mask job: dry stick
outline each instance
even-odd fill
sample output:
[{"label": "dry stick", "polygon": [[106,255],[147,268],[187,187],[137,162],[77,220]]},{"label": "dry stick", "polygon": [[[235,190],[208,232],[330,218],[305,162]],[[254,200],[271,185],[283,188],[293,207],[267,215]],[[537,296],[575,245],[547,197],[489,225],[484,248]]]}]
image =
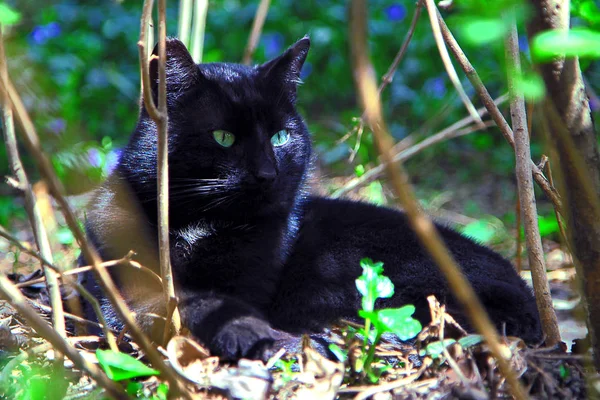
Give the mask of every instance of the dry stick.
[{"label": "dry stick", "polygon": [[121,387],[111,380],[100,370],[98,366],[89,362],[72,346],[43,320],[33,308],[27,304],[27,300],[15,286],[8,279],[5,275],[0,275],[0,295],[5,299],[16,309],[19,314],[23,316],[39,335],[43,337],[51,343],[53,347],[71,359],[77,367],[86,372],[112,396],[119,399],[129,399]]},{"label": "dry stick", "polygon": [[197,63],[201,63],[203,54],[204,41],[206,22],[208,7],[208,0],[196,0],[194,15],[193,32],[191,43],[191,53],[193,60]]},{"label": "dry stick", "polygon": [[182,379],[163,359],[161,355],[153,346],[149,339],[136,324],[132,314],[107,271],[99,266],[100,259],[96,251],[89,243],[68,203],[63,195],[64,190],[53,169],[48,159],[41,148],[39,138],[22,102],[10,79],[1,77],[0,90],[6,89],[22,131],[24,141],[38,166],[44,180],[48,183],[50,190],[64,215],[66,221],[80,246],[85,259],[90,262],[99,284],[113,306],[119,317],[130,331],[133,338],[145,352],[153,366],[160,371],[170,383],[175,391],[180,390],[184,396],[189,397],[189,393],[183,391]]},{"label": "dry stick", "polygon": [[[563,244],[566,246],[568,253],[572,255],[573,251],[568,240],[567,232],[563,221],[561,216],[556,208],[554,208],[555,215],[561,236]],[[546,174],[548,178],[549,183],[554,186],[551,163],[549,159],[545,165]]]},{"label": "dry stick", "polygon": [[392,83],[394,75],[397,69],[407,50],[415,31],[418,20],[420,16],[423,4],[422,1],[419,0],[416,5],[409,29],[399,50],[394,59],[392,63],[385,74],[382,78],[381,82],[378,89],[380,95],[387,86]]},{"label": "dry stick", "polygon": [[516,196],[515,210],[516,218],[516,252],[515,257],[516,261],[515,265],[516,271],[520,274],[522,270],[522,260],[521,256],[522,252],[522,239],[520,233],[520,229],[522,224],[521,217],[521,213],[520,198],[518,190]]},{"label": "dry stick", "polygon": [[159,112],[155,105],[152,97],[151,86],[149,71],[149,63],[146,51],[147,37],[148,27],[152,12],[153,1],[151,0],[144,1],[142,15],[140,25],[140,37],[138,43],[139,58],[140,62],[143,100],[146,110],[151,118],[156,121],[160,118]]},{"label": "dry stick", "polygon": [[[386,87],[392,82],[395,73],[406,52],[414,34],[418,20],[420,16],[422,8],[422,2],[418,0],[409,29],[407,32],[402,44],[392,63],[382,78],[378,91],[381,94]],[[364,122],[365,116],[363,112],[360,118],[360,122],[358,127],[348,134],[348,138],[354,132],[358,133],[355,145],[350,155],[348,162],[352,163],[360,147],[363,131],[364,133]],[[342,138],[339,142],[343,142],[347,138]]]},{"label": "dry stick", "polygon": [[521,66],[516,23],[512,21],[510,30],[506,38],[506,57],[508,65],[508,86],[511,97],[510,106],[515,143],[516,173],[517,183],[527,247],[527,251],[532,278],[535,297],[542,324],[542,328],[546,338],[547,346],[553,346],[561,341],[557,318],[553,306],[547,277],[544,257],[538,223],[538,217],[531,168],[531,156],[524,97],[518,90],[516,86],[515,77],[521,74]]},{"label": "dry stick", "polygon": [[366,0],[353,0],[350,7],[350,38],[354,77],[361,102],[367,113],[367,119],[375,137],[375,142],[382,159],[385,164],[394,190],[401,204],[404,208],[412,228],[421,242],[432,257],[446,278],[455,297],[466,311],[471,323],[484,337],[504,376],[508,382],[512,395],[519,400],[528,398],[506,358],[506,347],[502,347],[497,333],[480,301],[458,266],[449,253],[433,223],[423,214],[414,195],[408,176],[401,163],[395,165],[391,153],[392,141],[384,122],[372,65],[369,59],[367,44],[367,9]]},{"label": "dry stick", "polygon": [[[65,271],[61,271],[49,261],[36,252],[27,247],[16,238],[6,231],[4,227],[0,224],[0,237],[3,237],[24,252],[39,260],[43,264],[54,270],[58,273],[58,278],[61,279],[65,276],[69,276],[93,270],[93,266],[89,265],[75,268]],[[99,267],[104,268],[112,267],[118,265],[126,266],[138,269],[147,274],[158,283],[162,286],[162,280],[155,272],[135,261],[131,260],[131,258],[135,253],[131,251],[130,253],[121,259],[108,261],[99,263]],[[30,286],[34,284],[40,283],[45,281],[45,277],[17,284],[18,288]]]},{"label": "dry stick", "polygon": [[270,0],[261,0],[256,12],[252,27],[251,33],[248,40],[243,56],[242,63],[248,65],[251,63],[253,54],[256,49],[261,33],[264,23],[266,19],[269,7]]},{"label": "dry stick", "polygon": [[420,0],[424,1],[428,12],[432,30],[441,58],[450,79],[467,110],[477,124],[483,125],[483,123],[470,99],[466,94],[450,58],[449,54],[443,39],[441,32],[440,24],[437,17],[436,18],[437,9],[433,0]]},{"label": "dry stick", "polygon": [[[2,103],[2,121],[4,139],[10,167],[13,174],[17,179],[25,198],[25,206],[39,251],[44,258],[52,262],[53,258],[51,249],[39,206],[20,158],[14,127],[12,111],[7,93],[3,93]],[[46,284],[53,310],[52,315],[53,326],[60,336],[66,337],[66,331],[63,306],[56,272],[49,268],[43,268],[46,279]],[[2,32],[2,28],[0,25],[0,72],[5,80],[7,76],[7,69]],[[62,364],[63,360],[61,355],[57,353],[56,362]]]},{"label": "dry stick", "polygon": [[[476,127],[463,130],[463,128],[474,121],[471,116],[467,116],[446,128],[424,140],[398,153],[393,156],[394,161],[405,161],[426,148],[445,140],[480,130]],[[375,179],[383,173],[385,169],[384,165],[379,165],[371,169],[361,176],[352,179],[341,188],[332,194],[332,198],[338,198],[356,188]],[[507,96],[503,95],[493,101],[499,105],[506,101]],[[484,108],[477,110],[480,117],[484,116],[488,111]],[[490,124],[484,123],[485,127]]]},{"label": "dry stick", "polygon": [[[178,334],[181,329],[181,320],[177,306],[177,299],[175,294],[170,255],[169,232],[169,191],[168,168],[168,120],[166,79],[166,0],[158,0],[159,24],[159,58],[158,63],[159,79],[158,107],[161,119],[155,121],[158,128],[158,147],[157,151],[158,179],[158,193],[159,249],[159,255],[164,294],[166,304],[175,304],[171,317],[165,325],[163,344],[166,346],[170,331],[172,325],[174,333]],[[149,87],[142,90],[150,91]]]},{"label": "dry stick", "polygon": [[192,16],[193,0],[180,0],[179,8],[178,21],[178,37],[184,44],[188,49],[191,42],[190,34],[192,22]]},{"label": "dry stick", "polygon": [[[504,137],[514,150],[514,143],[513,132],[500,111],[494,103],[492,98],[480,78],[473,66],[467,58],[448,28],[440,13],[438,11],[438,17],[443,36],[448,46],[475,89],[484,104],[490,115],[497,125]],[[562,205],[560,196],[554,187],[549,184],[542,172],[533,161],[531,161],[533,178],[559,211],[562,215]]]}]

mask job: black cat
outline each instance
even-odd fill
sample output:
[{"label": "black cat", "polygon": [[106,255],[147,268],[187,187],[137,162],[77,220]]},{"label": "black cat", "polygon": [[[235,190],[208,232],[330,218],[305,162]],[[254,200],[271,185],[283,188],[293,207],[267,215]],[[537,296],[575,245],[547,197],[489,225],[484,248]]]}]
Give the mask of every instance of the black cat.
[{"label": "black cat", "polygon": [[[305,36],[282,55],[258,67],[221,63],[196,65],[182,43],[172,38],[167,44],[167,80],[169,123],[170,219],[171,258],[180,309],[185,326],[215,353],[228,358],[260,357],[263,350],[286,333],[318,332],[338,318],[356,319],[360,300],[354,281],[361,273],[359,262],[365,256],[384,263],[385,272],[395,284],[396,294],[378,305],[392,307],[413,303],[417,308],[416,317],[426,324],[429,317],[425,297],[434,293],[460,322],[466,322],[441,273],[421,246],[401,212],[364,203],[311,196],[307,181],[311,168],[311,146],[308,129],[294,107],[300,72],[309,49],[310,41]],[[114,174],[101,189],[87,213],[87,232],[104,259],[120,258],[133,248],[143,264],[157,271],[156,127],[142,106],[139,122]],[[506,333],[533,342],[541,339],[540,323],[533,296],[507,260],[442,225],[438,226],[443,238],[499,328],[505,325]],[[111,270],[130,305],[147,331],[152,329],[155,314],[164,313],[164,301],[158,284],[133,269],[122,267]],[[154,96],[157,91],[157,64],[150,62]],[[102,304],[112,324],[120,324],[105,299]]]}]

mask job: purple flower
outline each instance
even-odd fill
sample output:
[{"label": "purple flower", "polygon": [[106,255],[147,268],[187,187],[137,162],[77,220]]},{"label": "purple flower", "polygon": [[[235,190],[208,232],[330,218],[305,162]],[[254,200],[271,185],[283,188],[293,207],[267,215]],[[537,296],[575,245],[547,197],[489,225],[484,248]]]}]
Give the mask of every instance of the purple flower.
[{"label": "purple flower", "polygon": [[518,42],[520,51],[523,52],[528,52],[529,49],[529,45],[528,41],[527,36],[523,35],[520,35],[518,38]]},{"label": "purple flower", "polygon": [[600,111],[600,103],[597,98],[591,97],[590,96],[589,103],[590,107],[593,112]]},{"label": "purple flower", "polygon": [[66,128],[66,123],[64,119],[60,118],[55,118],[47,124],[47,127],[53,134],[58,135],[62,133],[63,133]]},{"label": "purple flower", "polygon": [[102,158],[98,149],[94,148],[90,148],[87,153],[88,162],[89,162],[92,167],[97,168],[101,167],[102,163]]},{"label": "purple flower", "polygon": [[398,22],[403,20],[406,16],[406,7],[403,5],[399,3],[393,3],[393,4],[387,7],[386,6],[385,12],[387,19],[394,22]]},{"label": "purple flower", "polygon": [[279,55],[283,48],[285,39],[281,33],[268,33],[263,36],[262,40],[265,50],[265,56],[269,59],[273,58]]},{"label": "purple flower", "polygon": [[424,91],[428,94],[437,99],[443,98],[447,91],[445,84],[445,78],[441,76],[439,77],[431,78],[426,81],[424,85]]},{"label": "purple flower", "polygon": [[34,27],[30,35],[31,40],[37,45],[41,45],[45,44],[48,40],[56,37],[60,35],[61,31],[60,25],[56,22],[52,22],[45,25],[39,25]]},{"label": "purple flower", "polygon": [[122,149],[113,149],[108,153],[107,158],[106,164],[105,166],[107,175],[111,173],[116,167],[117,166],[120,159],[122,153]]}]

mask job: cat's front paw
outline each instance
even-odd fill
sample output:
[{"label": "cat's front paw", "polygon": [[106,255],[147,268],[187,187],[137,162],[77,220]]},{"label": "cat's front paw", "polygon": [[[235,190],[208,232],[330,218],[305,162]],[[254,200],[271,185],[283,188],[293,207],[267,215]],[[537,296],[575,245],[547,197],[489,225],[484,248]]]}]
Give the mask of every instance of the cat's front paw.
[{"label": "cat's front paw", "polygon": [[223,326],[212,339],[210,347],[212,352],[220,356],[224,359],[235,360],[242,358],[259,359],[266,360],[269,356],[271,347],[277,338],[276,331],[271,328],[266,321],[253,317],[244,317],[230,321]]}]

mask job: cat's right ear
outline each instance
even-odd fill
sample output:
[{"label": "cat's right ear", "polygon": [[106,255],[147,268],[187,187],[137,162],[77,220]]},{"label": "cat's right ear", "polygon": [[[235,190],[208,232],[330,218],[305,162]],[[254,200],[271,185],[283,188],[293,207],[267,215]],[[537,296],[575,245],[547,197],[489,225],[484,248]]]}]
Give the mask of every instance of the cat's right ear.
[{"label": "cat's right ear", "polygon": [[[166,45],[167,60],[165,68],[166,72],[167,94],[167,98],[175,98],[180,94],[198,82],[200,78],[200,72],[192,57],[185,46],[180,40],[173,38],[167,38]],[[149,72],[153,96],[156,102],[158,94],[158,82],[159,78],[158,67],[158,43],[154,49],[152,55],[156,56],[151,59],[149,67]]]}]

